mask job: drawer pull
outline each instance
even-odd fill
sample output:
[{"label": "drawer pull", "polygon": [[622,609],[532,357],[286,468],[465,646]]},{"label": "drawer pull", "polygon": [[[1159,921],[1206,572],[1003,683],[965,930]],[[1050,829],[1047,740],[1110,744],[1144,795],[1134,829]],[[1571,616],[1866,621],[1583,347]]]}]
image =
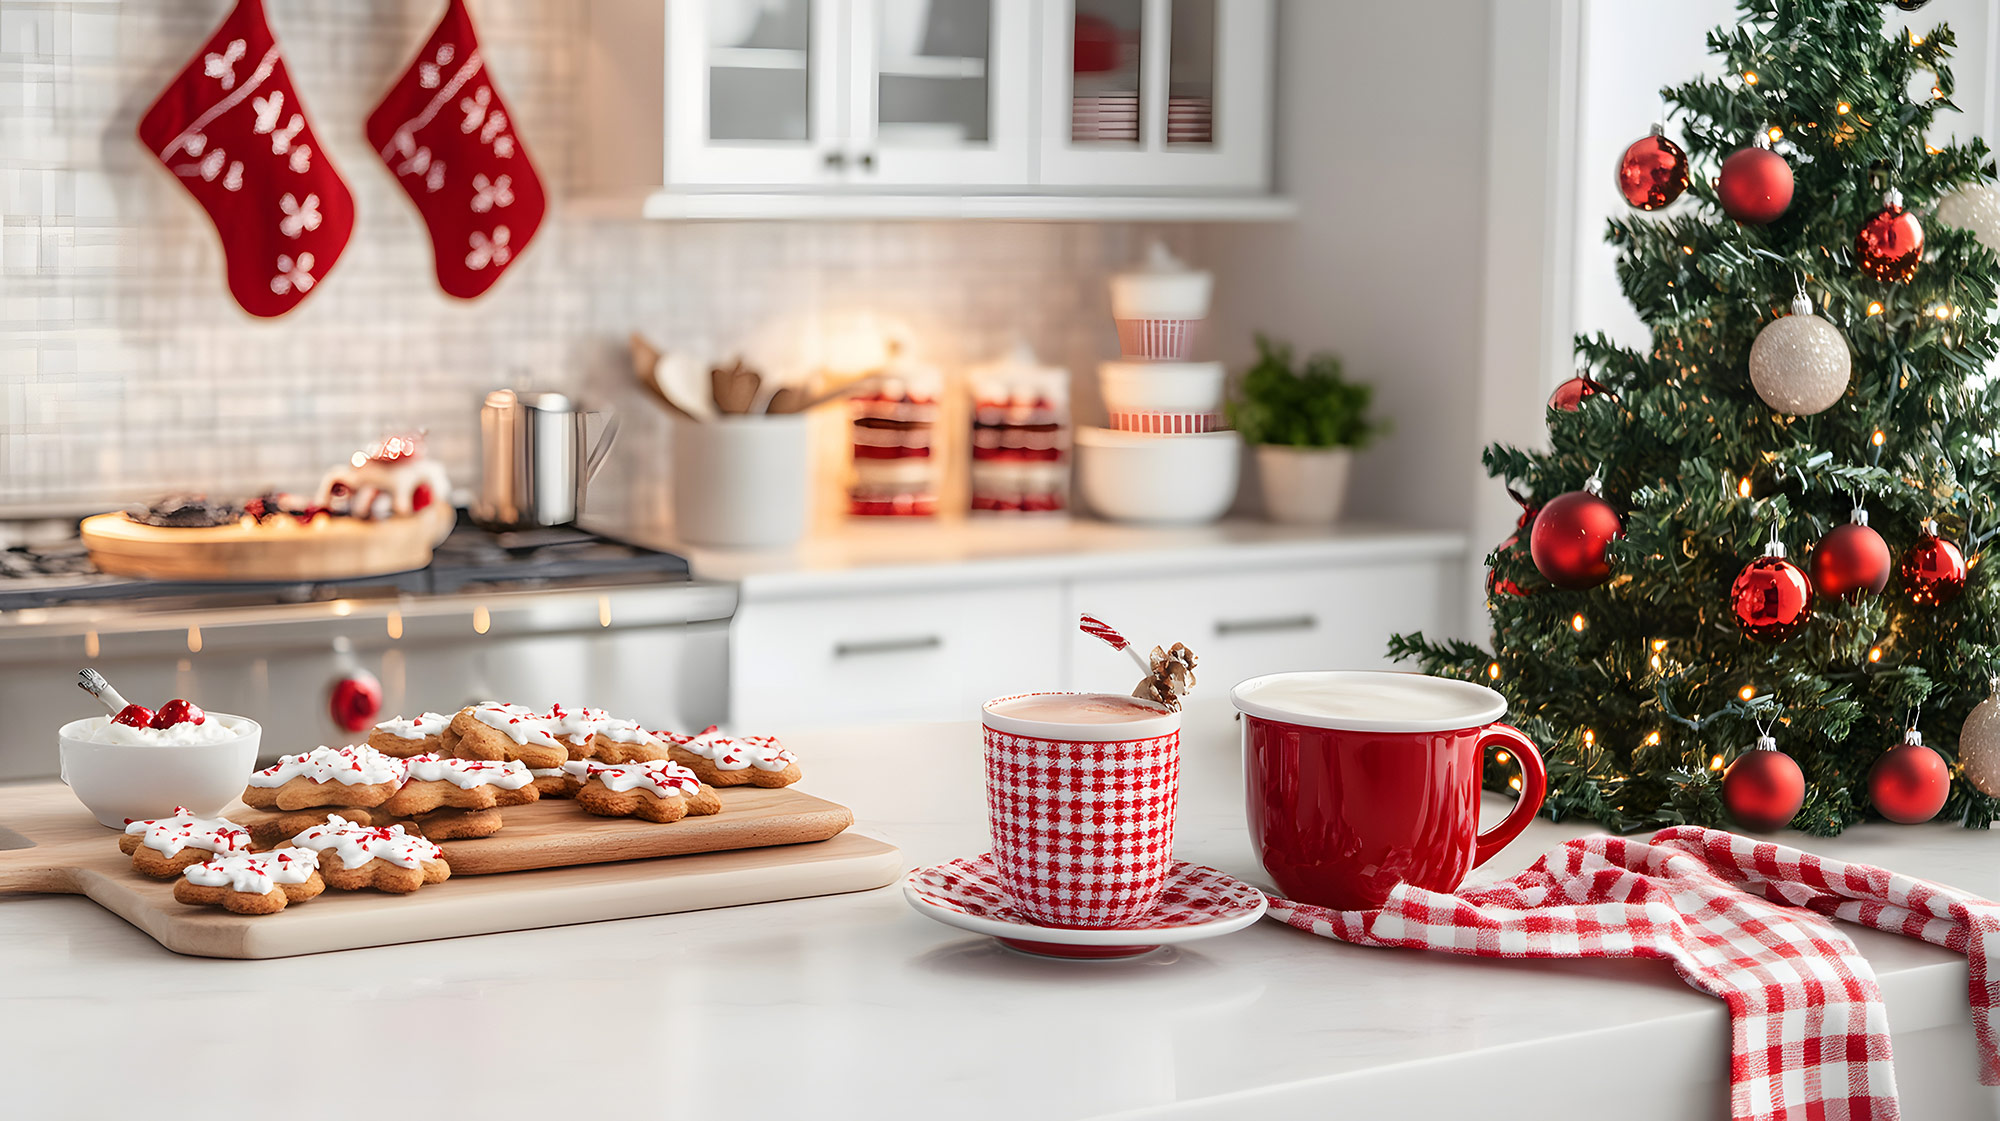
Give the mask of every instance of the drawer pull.
[{"label": "drawer pull", "polygon": [[1218,637],[1232,635],[1315,629],[1318,625],[1318,619],[1309,613],[1290,616],[1217,621],[1214,631]]},{"label": "drawer pull", "polygon": [[942,638],[935,635],[914,637],[837,643],[834,648],[835,658],[901,653],[940,648],[943,644]]}]

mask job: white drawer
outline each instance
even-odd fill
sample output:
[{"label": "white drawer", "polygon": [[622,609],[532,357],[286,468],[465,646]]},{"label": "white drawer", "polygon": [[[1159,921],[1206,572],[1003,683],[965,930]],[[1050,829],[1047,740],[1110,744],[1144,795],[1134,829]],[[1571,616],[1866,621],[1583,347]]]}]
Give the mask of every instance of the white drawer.
[{"label": "white drawer", "polygon": [[983,701],[1012,692],[1061,687],[1065,601],[1054,583],[994,590],[932,591],[744,603],[738,608],[731,637],[731,721],[740,729],[896,720],[973,720]]},{"label": "white drawer", "polygon": [[[1071,584],[1071,619],[1078,613],[1097,614],[1142,648],[1182,641],[1197,653],[1197,695],[1220,700],[1236,682],[1259,674],[1289,670],[1391,668],[1385,649],[1390,634],[1414,630],[1440,631],[1452,617],[1457,590],[1452,567],[1438,560],[1363,563],[1316,569],[1287,568],[1111,581],[1079,581]],[[1128,691],[1139,679],[1130,659],[1071,627],[1072,688],[1094,691]]]}]

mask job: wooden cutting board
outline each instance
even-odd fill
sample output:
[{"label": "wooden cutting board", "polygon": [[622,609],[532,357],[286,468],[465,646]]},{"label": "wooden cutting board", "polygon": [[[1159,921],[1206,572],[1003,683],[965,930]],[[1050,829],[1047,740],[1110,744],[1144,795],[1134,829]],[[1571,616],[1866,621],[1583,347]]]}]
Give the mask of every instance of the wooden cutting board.
[{"label": "wooden cutting board", "polygon": [[741,787],[718,790],[723,812],[666,825],[585,814],[570,801],[557,799],[502,810],[507,826],[492,838],[442,843],[453,877],[408,896],[328,890],[318,898],[269,916],[237,916],[219,908],[186,906],[172,899],[172,883],[138,875],[118,846],[118,832],[98,825],[61,783],[0,786],[0,891],[83,894],[177,953],[208,957],[265,958],[714,908],[871,889],[892,883],[903,873],[901,853],[886,843],[847,831],[852,811],[802,792]]}]

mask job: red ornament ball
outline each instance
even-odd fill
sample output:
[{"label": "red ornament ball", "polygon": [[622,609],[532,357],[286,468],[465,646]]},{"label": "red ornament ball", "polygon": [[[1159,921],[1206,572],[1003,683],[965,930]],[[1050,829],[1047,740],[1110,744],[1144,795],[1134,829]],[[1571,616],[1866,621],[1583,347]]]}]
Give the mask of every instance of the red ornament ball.
[{"label": "red ornament ball", "polygon": [[1936,523],[1928,520],[1924,525],[1924,532],[1903,557],[1900,568],[1902,579],[1914,603],[1925,606],[1941,606],[1954,600],[1963,590],[1967,577],[1967,567],[1962,553],[1955,544],[1938,536]]},{"label": "red ornament ball", "polygon": [[1919,264],[1924,243],[1924,232],[1917,217],[1903,208],[1900,195],[1892,192],[1883,209],[1865,223],[1857,237],[1855,249],[1858,267],[1870,276],[1887,283],[1906,282],[1913,276]]},{"label": "red ornament ball", "polygon": [[1556,587],[1574,590],[1600,585],[1611,576],[1607,550],[1611,542],[1622,535],[1622,523],[1615,509],[1599,495],[1595,479],[1583,490],[1566,493],[1548,502],[1536,516],[1530,535],[1530,554],[1538,571]]},{"label": "red ornament ball", "polygon": [[1671,204],[1686,190],[1690,180],[1689,163],[1686,153],[1656,126],[1651,134],[1631,144],[1621,156],[1617,170],[1618,189],[1629,205],[1644,211],[1653,211]]},{"label": "red ornament ball", "polygon": [[1905,742],[1885,752],[1877,761],[1868,777],[1869,797],[1877,812],[1890,821],[1903,824],[1915,824],[1932,820],[1943,807],[1949,794],[1951,780],[1947,764],[1937,752],[1922,745],[1920,733],[1913,730],[1906,734]]},{"label": "red ornament ball", "polygon": [[1742,755],[1730,765],[1723,778],[1722,797],[1730,816],[1745,829],[1755,832],[1770,832],[1784,827],[1796,815],[1803,803],[1805,794],[1804,776],[1796,761],[1776,747],[1775,739],[1761,736],[1756,748]]},{"label": "red ornament ball", "polygon": [[1783,158],[1767,148],[1747,147],[1737,151],[1724,160],[1716,184],[1717,195],[1726,214],[1740,222],[1760,224],[1772,222],[1786,212],[1792,199],[1794,185],[1792,169]]},{"label": "red ornament ball", "polygon": [[1560,384],[1547,400],[1547,408],[1551,410],[1570,412],[1578,411],[1585,400],[1601,394],[1610,395],[1609,390],[1601,384],[1586,376],[1578,375]]},{"label": "red ornament ball", "polygon": [[1811,577],[1814,587],[1822,594],[1834,597],[1858,598],[1862,593],[1877,594],[1885,588],[1893,566],[1890,550],[1881,535],[1868,526],[1865,511],[1856,510],[1854,521],[1834,528],[1814,549],[1811,559]]},{"label": "red ornament ball", "polygon": [[[1510,552],[1518,548],[1520,535],[1532,524],[1540,508],[1530,503],[1510,489],[1509,494],[1523,508],[1514,532],[1499,545],[1495,552]],[[1521,597],[1529,596],[1530,592],[1511,579],[1499,577],[1490,567],[1487,578],[1487,592],[1489,596],[1498,593]]]},{"label": "red ornament ball", "polygon": [[1805,573],[1787,559],[1783,547],[1774,543],[1766,555],[1751,562],[1734,581],[1730,594],[1731,607],[1737,623],[1746,636],[1756,641],[1777,642],[1791,637],[1810,620],[1813,588]]}]

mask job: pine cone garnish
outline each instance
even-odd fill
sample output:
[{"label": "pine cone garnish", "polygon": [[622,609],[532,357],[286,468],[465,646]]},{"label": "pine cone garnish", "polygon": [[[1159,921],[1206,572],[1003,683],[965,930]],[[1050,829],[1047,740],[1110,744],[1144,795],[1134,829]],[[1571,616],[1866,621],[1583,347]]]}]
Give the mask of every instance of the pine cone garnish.
[{"label": "pine cone garnish", "polygon": [[1176,711],[1180,709],[1180,698],[1192,689],[1196,681],[1194,671],[1197,661],[1196,655],[1185,645],[1177,642],[1168,650],[1155,645],[1150,655],[1151,674],[1139,684],[1132,694],[1136,698],[1154,701]]}]

